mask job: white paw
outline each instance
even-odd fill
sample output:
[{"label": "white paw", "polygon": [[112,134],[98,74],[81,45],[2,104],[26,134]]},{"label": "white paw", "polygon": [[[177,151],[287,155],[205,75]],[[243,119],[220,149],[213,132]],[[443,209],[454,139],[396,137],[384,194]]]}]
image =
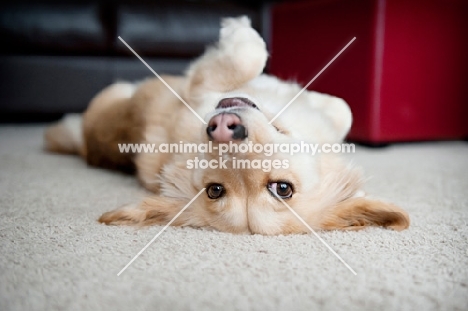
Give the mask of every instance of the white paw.
[{"label": "white paw", "polygon": [[352,114],[350,109],[347,103],[343,99],[335,97],[331,97],[326,104],[325,112],[332,120],[338,135],[338,138],[340,141],[343,140],[348,133],[351,127],[352,123]]},{"label": "white paw", "polygon": [[326,94],[311,91],[306,94],[310,100],[310,104],[316,109],[320,109],[329,120],[331,120],[332,125],[333,125],[336,138],[339,141],[343,140],[349,131],[351,127],[352,123],[352,114],[350,109],[347,103],[343,99]]},{"label": "white paw", "polygon": [[266,63],[268,56],[265,43],[261,36],[250,26],[250,19],[246,16],[235,18],[227,18],[222,20],[220,34],[219,48],[225,57],[230,59],[235,64],[235,68],[240,72],[245,72],[247,77],[253,78],[261,73]]},{"label": "white paw", "polygon": [[250,20],[246,15],[235,18],[223,18],[221,21],[221,27],[220,34],[221,38],[227,37],[237,29],[240,28],[251,28],[251,24]]},{"label": "white paw", "polygon": [[266,49],[266,45],[264,41],[258,33],[251,26],[250,19],[246,16],[242,16],[237,18],[227,18],[223,19],[221,23],[220,36],[220,44],[221,48],[230,49],[235,47],[240,44],[247,44],[255,46],[259,48]]}]

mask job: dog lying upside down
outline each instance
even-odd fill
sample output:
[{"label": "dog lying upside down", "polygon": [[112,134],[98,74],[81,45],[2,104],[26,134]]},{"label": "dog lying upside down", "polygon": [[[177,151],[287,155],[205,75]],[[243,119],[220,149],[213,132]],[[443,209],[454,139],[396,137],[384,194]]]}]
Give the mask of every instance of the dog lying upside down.
[{"label": "dog lying upside down", "polygon": [[[289,205],[312,229],[361,229],[367,226],[381,226],[399,230],[407,228],[410,222],[408,214],[397,206],[367,198],[362,190],[363,180],[360,170],[344,162],[339,155],[331,153],[300,153],[292,154],[279,152],[269,155],[252,152],[228,152],[220,156],[217,151],[198,153],[121,153],[118,147],[118,143],[137,143],[162,144],[186,142],[200,144],[211,142],[214,147],[224,143],[241,144],[248,142],[255,144],[290,144],[301,142],[317,144],[340,143],[349,131],[352,121],[350,109],[344,101],[335,97],[310,91],[303,92],[273,123],[269,122],[301,89],[298,85],[282,81],[274,77],[262,74],[268,55],[264,41],[251,26],[247,17],[223,19],[219,42],[191,64],[185,76],[161,76],[192,108],[197,114],[204,117],[205,125],[157,77],[140,83],[116,83],[101,91],[91,102],[83,116],[78,119],[67,119],[48,129],[45,136],[47,150],[54,152],[80,154],[90,165],[135,172],[143,186],[156,194],[137,204],[132,204],[103,214],[98,221],[110,225],[166,225],[201,191],[205,189],[171,225],[178,226],[209,227],[232,233],[257,233],[266,235],[304,233],[309,231],[288,208]],[[234,168],[232,164],[241,159],[250,161],[259,160],[279,161],[270,170]],[[203,169],[186,165],[195,158],[208,160],[223,160],[227,167]]]}]

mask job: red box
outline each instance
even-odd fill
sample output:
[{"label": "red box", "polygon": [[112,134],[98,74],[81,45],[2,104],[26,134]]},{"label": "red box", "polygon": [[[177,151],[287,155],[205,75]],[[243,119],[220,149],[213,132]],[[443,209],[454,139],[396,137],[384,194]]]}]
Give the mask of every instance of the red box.
[{"label": "red box", "polygon": [[460,0],[366,0],[360,1],[338,0],[322,0],[281,3],[272,6],[271,59],[269,72],[284,79],[294,79],[305,86],[353,37],[357,38],[320,77],[310,85],[309,89],[342,97],[349,103],[354,117],[354,123],[348,138],[352,140],[371,143],[424,140],[459,139],[468,139],[468,1]]}]

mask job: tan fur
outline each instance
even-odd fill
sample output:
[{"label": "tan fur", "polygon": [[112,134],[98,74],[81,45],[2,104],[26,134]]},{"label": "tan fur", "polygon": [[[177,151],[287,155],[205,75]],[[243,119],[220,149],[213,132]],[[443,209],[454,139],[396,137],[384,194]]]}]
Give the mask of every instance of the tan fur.
[{"label": "tan fur", "polygon": [[82,131],[82,120],[80,116],[75,114],[68,115],[59,123],[49,127],[44,134],[45,148],[48,152],[67,154],[84,154]]},{"label": "tan fur", "polygon": [[371,200],[364,198],[351,198],[332,207],[325,214],[321,225],[323,229],[330,230],[337,229],[356,230],[361,229],[367,226],[378,226],[387,227],[399,231],[406,229],[409,225],[409,218],[406,212],[394,205],[379,201]]},{"label": "tan fur", "polygon": [[45,149],[50,152],[66,154],[78,154],[81,145],[72,139],[70,131],[64,124],[60,123],[48,128],[45,133],[44,137],[46,142]]},{"label": "tan fur", "polygon": [[[46,135],[48,150],[80,153],[89,164],[128,171],[134,167],[141,184],[156,194],[140,203],[105,213],[99,218],[100,222],[111,225],[165,225],[202,189],[213,183],[223,184],[226,195],[218,199],[210,199],[204,192],[171,224],[177,226],[209,227],[222,231],[237,233],[282,234],[305,233],[309,230],[294,216],[284,204],[270,193],[267,187],[270,182],[286,181],[294,187],[294,195],[284,201],[314,229],[339,230],[353,230],[371,226],[379,226],[400,230],[409,227],[409,217],[403,210],[393,205],[362,197],[363,178],[360,170],[344,162],[342,158],[333,154],[290,154],[276,153],[271,156],[251,153],[222,155],[228,164],[228,169],[187,169],[187,161],[197,156],[210,160],[219,158],[217,152],[201,154],[157,153],[121,154],[117,147],[118,143],[192,143],[208,143],[205,126],[159,79],[153,78],[139,84],[117,83],[105,89],[93,99],[83,117],[83,144],[67,143],[67,129],[61,124],[51,128]],[[305,142],[321,144],[341,142],[349,130],[352,120],[349,108],[343,100],[329,95],[306,91],[271,124],[267,123],[302,89],[298,85],[281,81],[273,77],[261,74],[268,56],[264,42],[251,27],[248,18],[223,20],[220,35],[220,41],[191,65],[184,77],[163,76],[164,80],[207,122],[218,112],[213,109],[221,99],[229,97],[248,97],[261,109],[246,108],[235,110],[249,130],[248,139],[256,144]],[[288,161],[289,167],[266,172],[260,169],[232,169],[234,159]]]}]

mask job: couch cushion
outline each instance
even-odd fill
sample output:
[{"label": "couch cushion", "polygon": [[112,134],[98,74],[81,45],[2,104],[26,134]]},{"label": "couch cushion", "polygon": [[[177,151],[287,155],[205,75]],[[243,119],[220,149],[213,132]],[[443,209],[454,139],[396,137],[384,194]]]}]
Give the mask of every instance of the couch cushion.
[{"label": "couch cushion", "polygon": [[117,10],[117,32],[115,38],[116,49],[121,53],[129,54],[127,47],[116,38],[120,35],[134,50],[143,55],[156,56],[183,56],[188,57],[200,55],[204,50],[206,45],[217,41],[219,30],[220,21],[222,17],[238,16],[246,14],[250,16],[253,21],[254,27],[258,25],[259,18],[253,9],[241,5],[229,3],[211,3],[208,7],[206,3],[176,2],[172,4],[161,5],[160,3],[153,5],[120,5]]},{"label": "couch cushion", "polygon": [[10,4],[0,8],[0,34],[3,42],[0,52],[20,52],[29,54],[42,53],[93,53],[106,50],[110,41],[102,24],[98,5],[90,4]]},{"label": "couch cushion", "polygon": [[[92,97],[104,87],[116,81],[137,81],[147,78],[154,78],[150,70],[135,57],[93,57],[71,56],[9,56],[5,55],[0,58],[0,122],[2,114],[23,113],[53,113],[82,112],[87,106]],[[184,59],[147,58],[148,63],[158,74],[181,74],[188,65],[189,61]]]}]

